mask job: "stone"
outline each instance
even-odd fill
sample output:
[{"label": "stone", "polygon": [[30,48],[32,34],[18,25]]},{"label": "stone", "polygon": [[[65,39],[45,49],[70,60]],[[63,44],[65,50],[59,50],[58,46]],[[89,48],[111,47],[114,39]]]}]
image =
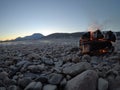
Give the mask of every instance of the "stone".
[{"label": "stone", "polygon": [[83,55],[82,57],[82,61],[85,62],[90,62],[91,61],[91,57],[90,56],[86,54],[87,55]]},{"label": "stone", "polygon": [[40,82],[30,82],[32,83],[28,84],[24,90],[41,90],[42,88],[42,83]]},{"label": "stone", "polygon": [[80,74],[68,81],[66,85],[64,90],[96,90],[97,88],[97,82],[98,76],[96,72],[92,70],[88,70],[84,71],[84,72]]},{"label": "stone", "polygon": [[0,90],[8,90],[4,87],[0,87]]},{"label": "stone", "polygon": [[43,83],[47,83],[48,81],[48,77],[44,75],[40,75],[39,77],[35,79],[35,81],[39,81]]},{"label": "stone", "polygon": [[30,67],[29,65],[27,69],[34,73],[40,72],[43,71],[45,66],[43,65],[30,65]]},{"label": "stone", "polygon": [[64,88],[63,87],[67,84],[67,81],[65,77],[60,83],[60,87]]},{"label": "stone", "polygon": [[0,79],[3,80],[7,78],[8,78],[8,73],[4,71],[0,73]]},{"label": "stone", "polygon": [[90,64],[86,62],[82,62],[75,64],[71,66],[63,68],[63,73],[66,74],[73,76],[77,75],[78,74],[79,74],[84,71],[92,68]]},{"label": "stone", "polygon": [[61,67],[63,65],[63,61],[61,60],[56,61],[58,62],[54,62],[56,68],[57,67]]},{"label": "stone", "polygon": [[50,84],[56,84],[54,85],[59,84],[63,77],[62,74],[59,74],[53,73],[51,74],[50,75],[48,81]]},{"label": "stone", "polygon": [[15,86],[17,85],[12,85],[10,86],[9,86],[7,90],[19,90],[19,87]]},{"label": "stone", "polygon": [[108,90],[108,81],[102,78],[99,78],[98,81],[98,90]]},{"label": "stone", "polygon": [[110,90],[120,90],[120,76],[118,76],[114,79],[110,79],[108,80],[109,84],[109,87],[108,85],[109,89]]},{"label": "stone", "polygon": [[17,84],[16,83],[16,81],[8,78],[7,78],[3,80],[4,84],[8,86],[13,85]]},{"label": "stone", "polygon": [[49,65],[53,65],[54,63],[52,59],[45,58],[43,61],[45,64]]},{"label": "stone", "polygon": [[40,76],[34,73],[27,72],[23,74],[23,77],[30,77],[31,79],[35,79],[39,77]]},{"label": "stone", "polygon": [[32,83],[32,79],[30,77],[26,77],[18,80],[18,85],[23,88],[25,88],[31,81]]},{"label": "stone", "polygon": [[23,60],[21,61],[20,61],[15,65],[18,67],[22,67],[24,64],[29,63],[31,62]]},{"label": "stone", "polygon": [[101,62],[103,61],[99,58],[100,57],[94,56],[92,57],[91,58],[90,63],[94,65],[96,65],[100,63]]},{"label": "stone", "polygon": [[55,85],[48,84],[44,86],[43,89],[44,90],[57,90],[57,86]]},{"label": "stone", "polygon": [[29,60],[33,60],[34,59],[39,60],[40,59],[40,55],[35,53],[32,53],[27,56]]}]

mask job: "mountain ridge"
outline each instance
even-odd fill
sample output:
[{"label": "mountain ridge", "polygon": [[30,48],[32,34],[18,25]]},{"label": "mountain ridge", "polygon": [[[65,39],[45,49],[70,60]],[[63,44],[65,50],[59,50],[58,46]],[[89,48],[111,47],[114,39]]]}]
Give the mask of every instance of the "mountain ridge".
[{"label": "mountain ridge", "polygon": [[15,39],[13,40],[16,41],[29,40],[37,40],[43,37],[44,37],[44,35],[40,33],[35,33],[33,34],[28,36],[22,37],[18,37]]}]

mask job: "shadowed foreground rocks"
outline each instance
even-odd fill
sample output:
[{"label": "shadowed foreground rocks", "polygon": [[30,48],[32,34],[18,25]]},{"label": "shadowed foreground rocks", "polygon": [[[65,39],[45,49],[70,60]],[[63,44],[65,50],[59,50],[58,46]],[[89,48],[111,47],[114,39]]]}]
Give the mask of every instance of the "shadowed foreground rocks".
[{"label": "shadowed foreground rocks", "polygon": [[97,82],[98,76],[96,72],[92,70],[87,70],[85,71],[72,79],[68,81],[66,86],[65,89],[66,90],[96,90],[97,86]]},{"label": "shadowed foreground rocks", "polygon": [[[101,55],[98,56],[80,55],[80,51],[78,45],[78,40],[72,39],[61,39],[63,40],[59,40],[43,41],[44,42],[39,41],[32,44],[18,44],[12,45],[14,44],[8,45],[0,45],[0,90],[120,90],[120,49],[118,46],[116,51],[111,54]],[[116,45],[119,46],[119,44]]]}]

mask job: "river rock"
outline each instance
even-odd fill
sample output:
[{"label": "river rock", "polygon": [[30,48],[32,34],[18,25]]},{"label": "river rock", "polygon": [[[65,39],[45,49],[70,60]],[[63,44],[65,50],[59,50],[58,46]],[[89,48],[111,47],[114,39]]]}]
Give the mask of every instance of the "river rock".
[{"label": "river rock", "polygon": [[109,82],[109,87],[108,85],[109,89],[110,90],[120,90],[120,76],[118,76],[114,79],[110,79],[108,80]]},{"label": "river rock", "polygon": [[31,71],[32,72],[36,72],[34,73],[39,72],[40,72],[44,70],[45,66],[43,65],[30,65],[30,67],[29,65],[27,69]]},{"label": "river rock", "polygon": [[4,87],[0,87],[0,90],[8,90]]},{"label": "river rock", "polygon": [[42,83],[40,82],[30,82],[32,83],[28,84],[24,90],[41,90],[42,86]]},{"label": "river rock", "polygon": [[2,80],[8,78],[8,73],[4,71],[0,73],[0,79]]},{"label": "river rock", "polygon": [[18,85],[23,88],[25,88],[31,81],[32,83],[32,81],[30,77],[26,77],[18,80]]},{"label": "river rock", "polygon": [[55,85],[48,84],[47,86],[46,84],[43,88],[43,90],[57,90],[57,86]]},{"label": "river rock", "polygon": [[80,74],[68,81],[65,87],[65,90],[96,90],[97,86],[97,82],[98,76],[96,72],[92,70],[86,70],[88,71],[84,71],[84,72]]},{"label": "river rock", "polygon": [[63,68],[63,73],[66,74],[73,76],[77,75],[78,74],[79,74],[84,71],[92,68],[90,64],[86,62],[82,62],[75,64],[71,66]]},{"label": "river rock", "polygon": [[43,62],[48,65],[53,65],[54,63],[52,59],[46,58],[42,60],[44,61]]},{"label": "river rock", "polygon": [[54,62],[56,68],[57,67],[61,67],[63,64],[63,60],[59,60],[56,62]]},{"label": "river rock", "polygon": [[8,87],[8,90],[20,90],[19,87],[16,86],[16,85],[12,85]]},{"label": "river rock", "polygon": [[108,81],[102,78],[99,78],[98,81],[98,90],[108,90]]},{"label": "river rock", "polygon": [[83,55],[82,57],[82,61],[89,62],[91,61],[91,57],[90,56],[86,54],[87,55]]},{"label": "river rock", "polygon": [[60,74],[52,73],[49,77],[48,82],[51,84],[59,84],[63,77],[62,74]]}]

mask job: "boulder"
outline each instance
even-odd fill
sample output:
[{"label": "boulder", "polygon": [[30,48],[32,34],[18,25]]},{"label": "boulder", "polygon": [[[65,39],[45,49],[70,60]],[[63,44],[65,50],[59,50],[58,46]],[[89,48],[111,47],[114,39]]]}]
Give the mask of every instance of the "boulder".
[{"label": "boulder", "polygon": [[92,70],[88,70],[84,71],[84,72],[80,74],[68,81],[66,85],[64,90],[96,90],[97,86],[97,82],[98,76],[96,72]]},{"label": "boulder", "polygon": [[77,75],[78,74],[79,74],[84,71],[92,68],[90,64],[86,62],[79,62],[81,63],[74,64],[74,65],[63,68],[63,73],[66,74],[73,76]]},{"label": "boulder", "polygon": [[99,78],[98,81],[98,90],[108,90],[108,81],[102,78]]}]

